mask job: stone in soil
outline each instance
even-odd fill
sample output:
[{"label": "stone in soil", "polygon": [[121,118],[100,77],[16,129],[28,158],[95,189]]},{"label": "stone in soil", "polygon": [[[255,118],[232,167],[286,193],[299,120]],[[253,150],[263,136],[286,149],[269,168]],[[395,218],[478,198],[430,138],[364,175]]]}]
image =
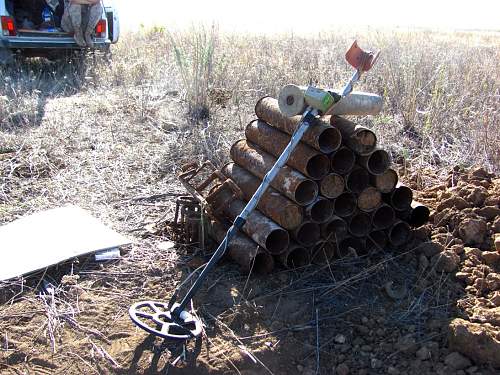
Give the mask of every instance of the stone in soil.
[{"label": "stone in soil", "polygon": [[342,363],[336,367],[335,374],[340,375],[348,375],[350,371],[349,367],[344,363]]},{"label": "stone in soil", "polygon": [[500,368],[500,343],[500,329],[489,324],[472,323],[462,319],[454,319],[449,326],[449,342],[450,348],[466,355],[477,363],[484,364],[490,364],[495,367]]},{"label": "stone in soil", "polygon": [[459,225],[458,229],[458,233],[460,237],[464,242],[467,245],[481,244],[485,239],[487,231],[487,226],[486,221],[482,218],[465,218]]},{"label": "stone in soil", "polygon": [[452,352],[445,357],[444,362],[447,366],[455,370],[462,370],[471,366],[471,364],[470,360],[461,354],[457,352]]},{"label": "stone in soil", "polygon": [[451,251],[445,251],[436,255],[432,258],[431,262],[437,271],[439,272],[443,271],[449,273],[455,271],[460,261],[460,257],[455,253]]}]

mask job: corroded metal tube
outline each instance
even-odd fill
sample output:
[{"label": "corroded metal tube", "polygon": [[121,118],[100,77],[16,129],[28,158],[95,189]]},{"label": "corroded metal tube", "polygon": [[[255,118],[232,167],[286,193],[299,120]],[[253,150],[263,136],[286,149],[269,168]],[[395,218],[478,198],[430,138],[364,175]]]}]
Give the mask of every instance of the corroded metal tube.
[{"label": "corroded metal tube", "polygon": [[413,201],[410,208],[405,211],[398,211],[398,217],[407,222],[413,227],[419,227],[423,225],[428,222],[430,214],[429,208],[419,202]]},{"label": "corroded metal tube", "polygon": [[381,204],[382,200],[382,196],[380,192],[374,187],[368,187],[359,193],[357,200],[357,205],[359,209],[365,212],[370,212],[376,209]]},{"label": "corroded metal tube", "polygon": [[357,204],[357,198],[353,193],[349,192],[343,192],[339,197],[334,200],[334,214],[341,217],[347,217],[351,215],[355,212]]},{"label": "corroded metal tube", "polygon": [[411,233],[411,230],[408,224],[398,219],[392,226],[387,233],[390,244],[396,247],[403,245],[409,241]]},{"label": "corroded metal tube", "polygon": [[372,223],[374,229],[379,230],[386,229],[390,227],[394,223],[395,217],[395,213],[392,207],[386,204],[382,204],[371,213]]},{"label": "corroded metal tube", "polygon": [[[287,164],[310,178],[317,180],[321,179],[327,175],[330,167],[330,162],[327,156],[323,154],[303,143],[299,143],[288,159]],[[281,155],[283,151],[290,141],[290,135],[287,134],[271,126],[265,122],[260,120],[254,120],[248,124],[245,130],[245,135],[248,141],[252,142],[271,154],[277,157]]]},{"label": "corroded metal tube", "polygon": [[366,245],[367,251],[372,252],[382,252],[386,246],[388,242],[388,237],[384,230],[377,230],[370,233],[369,233],[366,239]]},{"label": "corroded metal tube", "polygon": [[429,221],[430,213],[430,211],[428,207],[419,203],[414,201],[412,204],[412,208],[410,216],[408,222],[411,226],[415,227],[419,227],[425,224]]},{"label": "corroded metal tube", "polygon": [[413,193],[411,189],[403,185],[399,185],[391,192],[383,195],[384,200],[388,203],[397,211],[406,211],[411,208],[411,203],[413,199]]},{"label": "corroded metal tube", "polygon": [[377,142],[377,137],[373,131],[365,127],[357,125],[346,119],[336,116],[330,116],[330,124],[334,127],[339,129],[342,135],[343,142],[359,155],[368,155],[375,149]]},{"label": "corroded metal tube", "polygon": [[354,167],[356,159],[356,155],[350,148],[343,146],[330,156],[331,170],[336,173],[343,175],[348,174]]},{"label": "corroded metal tube", "polygon": [[332,201],[323,197],[319,196],[314,202],[309,205],[305,207],[305,213],[306,217],[312,221],[320,224],[325,223],[329,221],[333,215],[334,209],[334,205]]},{"label": "corroded metal tube", "polygon": [[292,269],[306,266],[306,265],[310,264],[311,260],[310,251],[302,246],[296,243],[292,242],[287,250],[283,253],[277,256],[277,258],[282,265],[288,269]]},{"label": "corroded metal tube", "polygon": [[328,241],[332,241],[338,243],[348,235],[348,231],[347,224],[343,219],[337,216],[333,216],[330,221],[321,225],[321,237]]},{"label": "corroded metal tube", "polygon": [[[273,254],[278,254],[284,252],[288,247],[290,240],[288,232],[273,221],[261,213],[257,210],[253,210],[248,217],[242,228],[242,230],[258,244],[266,249]],[[233,192],[229,189],[225,188],[221,188],[211,193],[211,206],[215,209],[220,210],[226,217],[232,221],[242,212],[246,203],[238,199],[234,199]]]},{"label": "corroded metal tube", "polygon": [[[295,203],[283,196],[276,190],[270,187],[266,191],[262,196],[257,207],[262,213],[270,218],[287,230],[291,230],[299,226],[303,219],[303,209]],[[228,163],[221,169],[222,173],[236,183],[242,192],[245,200],[249,201],[260,185],[261,181],[243,168],[233,163]]]},{"label": "corroded metal tube", "polygon": [[346,188],[350,191],[354,193],[360,193],[369,186],[369,179],[370,181],[369,173],[364,169],[359,167],[355,167],[346,177],[345,182],[346,180]]},{"label": "corroded metal tube", "polygon": [[321,180],[319,184],[321,194],[325,197],[330,199],[334,199],[338,197],[344,191],[345,187],[345,181],[343,177],[338,174],[334,173],[330,173]]},{"label": "corroded metal tube", "polygon": [[348,237],[341,241],[338,247],[338,254],[340,258],[350,255],[360,255],[365,253],[366,249],[366,245],[365,240],[361,238],[352,237]]},{"label": "corroded metal tube", "polygon": [[371,222],[371,217],[366,213],[358,211],[348,219],[348,227],[349,233],[355,237],[364,237],[370,233],[372,227]]},{"label": "corroded metal tube", "polygon": [[[290,135],[295,132],[301,119],[300,115],[289,117],[284,116],[280,110],[276,99],[269,97],[264,97],[259,100],[255,107],[255,112],[258,118]],[[339,130],[334,128],[324,121],[318,120],[314,125],[309,127],[302,138],[303,142],[324,153],[331,153],[339,148],[342,140],[341,135]]]},{"label": "corroded metal tube", "polygon": [[[312,203],[316,198],[318,194],[318,187],[316,183],[290,167],[284,166],[273,181],[271,182],[271,186],[295,202],[300,205],[306,205]],[[254,175],[262,179],[265,175],[272,167],[276,161],[274,157],[265,152],[255,145],[245,140],[239,140],[233,144],[230,153],[232,160]]]},{"label": "corroded metal tube", "polygon": [[291,232],[293,238],[301,245],[308,247],[312,246],[317,243],[320,239],[320,228],[319,224],[309,221],[305,221],[297,228]]},{"label": "corroded metal tube", "polygon": [[382,110],[383,100],[381,96],[370,93],[353,91],[353,92],[339,101],[333,108],[331,112],[332,115],[356,115],[360,116],[373,115],[377,115]]},{"label": "corroded metal tube", "polygon": [[[231,240],[228,246],[227,254],[230,258],[241,266],[242,271],[247,273],[251,271],[262,274],[269,274],[274,268],[274,259],[269,252],[257,244],[243,233],[238,232]],[[228,228],[213,220],[210,223],[211,233],[214,239],[218,242],[222,242],[226,234]]]},{"label": "corroded metal tube", "polygon": [[379,175],[371,175],[370,182],[374,186],[383,193],[390,193],[396,186],[398,182],[398,176],[395,170],[388,168],[383,174]]},{"label": "corroded metal tube", "polygon": [[335,254],[336,245],[334,243],[327,241],[321,241],[317,244],[311,248],[311,261],[313,264],[322,265],[327,264],[331,261]]},{"label": "corroded metal tube", "polygon": [[368,155],[362,156],[358,156],[357,161],[360,165],[364,167],[370,173],[374,175],[383,175],[389,168],[391,163],[389,154],[385,150],[377,149]]}]

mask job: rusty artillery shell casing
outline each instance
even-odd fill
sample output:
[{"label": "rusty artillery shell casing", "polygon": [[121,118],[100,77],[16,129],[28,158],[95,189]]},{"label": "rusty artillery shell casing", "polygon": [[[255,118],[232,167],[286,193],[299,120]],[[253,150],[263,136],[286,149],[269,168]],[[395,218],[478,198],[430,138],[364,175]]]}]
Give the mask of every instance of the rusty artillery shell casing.
[{"label": "rusty artillery shell casing", "polygon": [[396,186],[398,182],[398,176],[395,170],[388,168],[383,174],[379,175],[371,175],[370,180],[371,184],[377,188],[381,193],[390,193]]},{"label": "rusty artillery shell casing", "polygon": [[[274,259],[267,250],[257,244],[247,236],[241,232],[237,232],[228,245],[228,250],[227,254],[230,258],[241,266],[243,272],[247,273],[251,271],[262,274],[269,274],[274,268]],[[222,242],[226,234],[228,228],[215,220],[210,220],[211,233],[217,242]]]},{"label": "rusty artillery shell casing", "polygon": [[367,251],[372,252],[382,252],[386,246],[388,242],[388,237],[386,233],[382,230],[377,230],[370,233],[369,233],[366,239],[366,245]]},{"label": "rusty artillery shell casing", "polygon": [[358,211],[348,219],[348,227],[349,233],[355,237],[364,237],[370,233],[372,227],[371,222],[371,218],[368,214],[361,211]]},{"label": "rusty artillery shell casing", "polygon": [[309,205],[305,207],[305,213],[306,217],[312,221],[320,224],[325,223],[329,221],[333,215],[334,209],[334,205],[332,201],[323,197],[319,196],[314,202]]},{"label": "rusty artillery shell casing", "polygon": [[330,162],[332,171],[341,175],[346,175],[354,168],[356,160],[356,156],[354,152],[349,148],[344,146],[340,148],[330,156]]},{"label": "rusty artillery shell casing", "polygon": [[388,231],[387,236],[388,234],[388,239],[390,244],[396,247],[403,245],[409,241],[411,233],[411,230],[408,224],[400,220],[397,220]]},{"label": "rusty artillery shell casing", "polygon": [[330,173],[321,180],[319,184],[321,194],[325,197],[331,199],[335,199],[341,194],[342,194],[345,188],[345,182],[344,178],[340,175],[335,173]]},{"label": "rusty artillery shell casing", "polygon": [[374,187],[368,187],[359,193],[357,200],[357,205],[360,210],[366,212],[370,212],[374,210],[379,207],[382,201],[382,196],[380,192]]},{"label": "rusty artillery shell casing", "polygon": [[[278,254],[284,252],[288,247],[290,240],[288,232],[273,221],[255,209],[248,217],[242,228],[242,230],[258,244],[266,249],[273,254]],[[229,220],[233,221],[242,212],[246,203],[238,199],[234,199],[233,192],[229,189],[220,189],[213,193],[213,202],[217,202],[217,208],[218,206]]]},{"label": "rusty artillery shell casing", "polygon": [[[291,230],[299,226],[303,219],[303,208],[282,195],[270,186],[262,196],[257,207],[262,213],[270,218],[287,230]],[[242,192],[245,200],[249,201],[259,186],[261,181],[243,168],[233,163],[228,163],[221,169],[222,173],[236,183]]]},{"label": "rusty artillery shell casing", "polygon": [[[258,118],[288,134],[291,135],[295,132],[301,119],[300,115],[289,117],[284,116],[281,112],[279,108],[277,99],[269,97],[264,97],[259,100],[255,107],[255,112]],[[340,147],[342,139],[340,131],[324,121],[318,120],[314,125],[309,127],[302,138],[303,142],[324,153],[330,153],[336,150]]]},{"label": "rusty artillery shell casing", "polygon": [[[317,180],[321,179],[327,175],[330,167],[330,161],[327,156],[323,154],[303,143],[299,143],[288,159],[287,164],[310,178]],[[291,137],[287,134],[273,127],[261,120],[254,120],[248,124],[245,130],[245,135],[248,140],[259,146],[264,150],[277,157],[279,157],[289,142]]]},{"label": "rusty artillery shell casing", "polygon": [[429,221],[430,213],[430,211],[428,207],[418,202],[414,201],[411,206],[411,213],[408,222],[411,226],[415,227],[419,227],[425,224]]},{"label": "rusty artillery shell casing", "polygon": [[395,213],[392,207],[386,204],[382,204],[374,210],[371,214],[373,228],[376,230],[381,230],[389,228],[393,224],[395,220]]},{"label": "rusty artillery shell casing", "polygon": [[348,230],[347,223],[341,218],[337,216],[333,216],[329,222],[322,224],[320,228],[321,230],[321,237],[328,241],[332,241],[338,243],[348,235]]},{"label": "rusty artillery shell casing", "polygon": [[350,237],[346,237],[348,238],[343,239],[338,246],[338,254],[340,258],[345,257],[349,255],[360,255],[365,253],[366,249],[366,241],[362,238]]},{"label": "rusty artillery shell casing", "polygon": [[[271,182],[271,186],[282,193],[287,197],[301,206],[310,204],[315,200],[318,194],[318,187],[316,183],[290,167],[284,166],[273,181]],[[273,156],[265,152],[255,145],[243,139],[234,143],[230,151],[231,159],[236,163],[257,177],[262,179],[265,175],[272,167],[276,161]]]},{"label": "rusty artillery shell casing", "polygon": [[304,221],[300,226],[291,232],[293,238],[301,245],[308,247],[312,246],[317,243],[320,239],[320,228],[319,224],[309,221]]},{"label": "rusty artillery shell casing", "polygon": [[369,173],[364,169],[359,167],[355,167],[346,177],[345,182],[346,180],[346,189],[354,193],[360,193],[369,186]]},{"label": "rusty artillery shell casing", "polygon": [[358,164],[364,167],[370,174],[377,175],[383,175],[389,168],[391,163],[389,154],[385,150],[377,149],[367,155],[363,156],[358,156],[357,160]]},{"label": "rusty artillery shell casing", "polygon": [[334,243],[327,241],[321,241],[311,248],[311,263],[318,265],[322,265],[327,264],[332,260],[335,254],[336,246]]},{"label": "rusty artillery shell casing", "polygon": [[377,138],[374,132],[366,127],[360,126],[344,118],[336,116],[330,116],[330,124],[334,127],[340,130],[344,144],[345,144],[355,152],[360,155],[368,155],[374,150],[377,144]]},{"label": "rusty artillery shell casing", "polygon": [[383,194],[383,199],[393,207],[397,211],[406,211],[411,208],[411,204],[413,199],[413,193],[411,189],[403,185],[399,184],[394,190],[389,193]]},{"label": "rusty artillery shell casing", "polygon": [[283,253],[277,256],[277,258],[282,265],[288,269],[292,269],[306,266],[306,265],[310,264],[311,260],[310,251],[302,246],[296,243],[292,242],[287,250]]},{"label": "rusty artillery shell casing", "polygon": [[347,217],[351,215],[355,212],[357,204],[357,198],[353,193],[349,192],[344,192],[338,197],[334,201],[334,214],[341,217]]}]

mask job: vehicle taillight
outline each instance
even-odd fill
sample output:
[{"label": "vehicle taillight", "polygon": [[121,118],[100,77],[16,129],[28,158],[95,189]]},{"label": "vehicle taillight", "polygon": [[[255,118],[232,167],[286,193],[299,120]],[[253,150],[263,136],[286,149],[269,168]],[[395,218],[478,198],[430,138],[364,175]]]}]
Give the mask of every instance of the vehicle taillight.
[{"label": "vehicle taillight", "polygon": [[95,30],[96,36],[98,38],[105,38],[106,36],[106,27],[107,25],[106,20],[102,19],[97,23]]},{"label": "vehicle taillight", "polygon": [[15,36],[17,33],[14,21],[12,17],[4,16],[2,16],[1,19],[2,34],[5,36]]}]

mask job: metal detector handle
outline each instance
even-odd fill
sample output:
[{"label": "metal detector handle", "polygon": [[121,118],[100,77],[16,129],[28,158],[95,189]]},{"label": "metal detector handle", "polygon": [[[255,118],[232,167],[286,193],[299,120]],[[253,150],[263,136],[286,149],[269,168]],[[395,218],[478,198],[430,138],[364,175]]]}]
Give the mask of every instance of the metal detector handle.
[{"label": "metal detector handle", "polygon": [[264,177],[260,185],[246,205],[243,210],[236,218],[233,225],[228,230],[225,237],[201,273],[178,306],[174,309],[174,314],[179,315],[186,307],[189,302],[201,287],[208,274],[226,251],[227,247],[231,240],[244,225],[248,217],[258,204],[262,196],[281,169],[285,165],[294,149],[296,148],[306,131],[313,122],[317,113],[315,109],[308,107],[305,112],[299,125],[288,144],[273,166]]}]

